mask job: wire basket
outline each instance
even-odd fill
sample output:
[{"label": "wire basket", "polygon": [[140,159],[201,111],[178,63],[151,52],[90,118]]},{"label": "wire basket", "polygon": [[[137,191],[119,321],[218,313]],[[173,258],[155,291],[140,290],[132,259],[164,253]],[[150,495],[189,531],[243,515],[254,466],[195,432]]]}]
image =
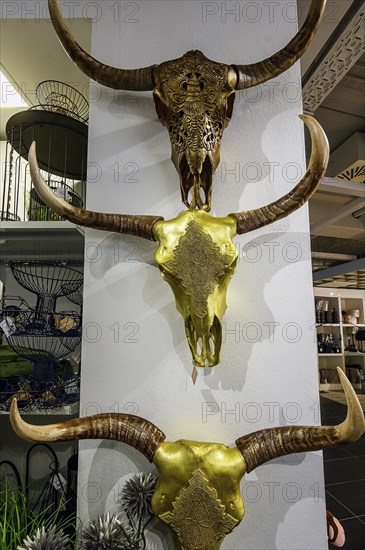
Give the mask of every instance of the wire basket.
[{"label": "wire basket", "polygon": [[[56,221],[65,220],[60,215],[46,205],[42,199],[39,196],[35,188],[32,187],[29,193],[28,219],[31,221]],[[68,203],[78,208],[82,208],[83,202],[80,196],[75,192],[73,188],[64,183],[63,181],[49,180],[48,185],[58,197],[60,197]]]},{"label": "wire basket", "polygon": [[42,82],[37,86],[36,93],[37,100],[44,110],[55,112],[74,118],[83,122],[88,122],[89,104],[85,97],[73,87],[65,83],[54,80],[47,80]]},{"label": "wire basket", "polygon": [[77,305],[82,306],[83,302],[83,291],[82,287],[80,287],[76,290],[70,292],[70,288],[69,283],[64,283],[63,288],[65,292],[65,296],[67,296],[68,300]]},{"label": "wire basket", "polygon": [[6,322],[8,326],[9,330],[7,337],[9,345],[15,352],[27,359],[34,360],[55,360],[63,358],[76,348],[81,340],[81,317],[75,312],[68,311],[66,312],[55,313],[49,310],[38,311],[31,308],[30,310],[18,311],[17,315],[12,317],[6,317]]},{"label": "wire basket", "polygon": [[[21,262],[14,262],[10,264],[13,275],[19,284],[28,290],[38,295],[38,299],[36,307],[37,310],[46,309],[55,310],[55,303],[57,298],[66,294],[66,292],[74,292],[82,285],[83,279],[83,274],[76,270],[61,264],[32,262],[27,263]],[[68,286],[65,288],[66,282]]]},{"label": "wire basket", "polygon": [[36,383],[54,378],[55,362],[65,357],[75,350],[81,341],[81,317],[75,312],[62,312],[57,314],[49,310],[25,310],[18,312],[16,316],[6,318],[8,329],[6,336],[9,347],[18,355],[33,362],[33,377]]},{"label": "wire basket", "polygon": [[30,382],[26,379],[15,377],[0,379],[0,410],[5,411],[9,411],[12,399],[16,396],[19,409],[26,411],[33,410],[33,407]]},{"label": "wire basket", "polygon": [[18,215],[8,211],[0,211],[0,220],[3,221],[21,221],[21,219]]},{"label": "wire basket", "polygon": [[25,412],[29,411],[44,410],[48,410],[75,403],[79,400],[80,386],[80,379],[78,375],[72,375],[58,376],[51,380],[35,383],[33,378],[16,378],[0,379],[0,411],[9,411],[12,399],[16,396],[19,409]]},{"label": "wire basket", "polygon": [[18,316],[20,312],[26,309],[30,309],[30,307],[26,301],[22,297],[18,296],[14,296],[8,295],[10,296],[5,296],[1,299],[0,304],[1,304],[0,319],[2,320],[6,318],[10,318],[11,319]]}]

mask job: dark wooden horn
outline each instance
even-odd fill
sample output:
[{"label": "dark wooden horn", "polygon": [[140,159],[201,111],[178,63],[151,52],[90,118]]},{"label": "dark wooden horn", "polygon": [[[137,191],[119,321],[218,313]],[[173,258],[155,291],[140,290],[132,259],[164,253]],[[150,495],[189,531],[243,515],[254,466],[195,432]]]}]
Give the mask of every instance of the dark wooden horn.
[{"label": "dark wooden horn", "polygon": [[135,69],[123,69],[110,66],[102,63],[87,53],[76,41],[65,23],[60,9],[57,0],[48,0],[49,11],[52,23],[60,41],[68,55],[81,71],[89,77],[102,85],[115,89],[122,90],[132,90],[137,91],[152,90],[154,86],[153,81],[153,71],[155,66]]},{"label": "dark wooden horn", "polygon": [[151,462],[158,447],[165,439],[165,434],[150,422],[140,417],[128,414],[106,413],[72,420],[62,423],[45,425],[41,426],[29,424],[22,420],[18,408],[16,399],[14,398],[11,405],[10,414],[10,419],[13,429],[23,440],[41,442],[56,442],[87,439],[110,439],[126,443],[139,451]]},{"label": "dark wooden horn", "polygon": [[241,234],[249,232],[279,220],[287,216],[302,206],[309,199],[319,186],[325,174],[327,168],[329,157],[329,146],[327,138],[321,125],[312,117],[308,115],[299,115],[308,127],[312,138],[312,150],[308,168],[304,176],[300,181],[290,192],[266,206],[250,211],[228,214],[237,221],[237,234]]},{"label": "dark wooden horn", "polygon": [[280,427],[261,430],[242,437],[235,441],[246,463],[248,472],[273,459],[288,454],[318,450],[337,445],[354,442],[361,437],[365,430],[364,414],[358,398],[351,384],[343,371],[338,367],[337,369],[346,397],[348,409],[346,419],[340,424],[336,426],[323,426],[319,427],[297,426]]},{"label": "dark wooden horn", "polygon": [[323,17],[326,4],[326,0],[312,0],[307,17],[302,27],[291,41],[285,47],[266,59],[256,63],[245,65],[231,65],[237,71],[237,84],[236,89],[242,89],[258,85],[279,75],[289,69],[305,52],[313,38]]},{"label": "dark wooden horn", "polygon": [[34,187],[41,198],[46,204],[64,218],[75,224],[101,230],[135,235],[141,237],[151,240],[156,240],[153,231],[153,227],[157,221],[163,220],[163,218],[158,216],[101,213],[82,209],[73,206],[61,198],[54,194],[41,175],[36,156],[36,147],[34,141],[30,148],[28,157],[31,176]]}]

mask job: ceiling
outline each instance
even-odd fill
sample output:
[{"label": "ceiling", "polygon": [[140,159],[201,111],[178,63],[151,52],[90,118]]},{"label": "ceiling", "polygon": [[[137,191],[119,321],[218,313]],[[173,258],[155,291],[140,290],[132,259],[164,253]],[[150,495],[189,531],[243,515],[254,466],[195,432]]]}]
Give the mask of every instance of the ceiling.
[{"label": "ceiling", "polygon": [[[329,140],[331,153],[330,163],[326,179],[310,202],[310,213],[314,280],[315,284],[323,284],[323,279],[330,284],[354,287],[354,280],[359,281],[358,286],[364,288],[364,280],[361,261],[364,256],[365,218],[360,212],[364,205],[365,138],[365,58],[363,37],[359,40],[358,26],[364,16],[364,3],[357,0],[335,0],[328,3],[324,19],[316,36],[301,62],[305,110],[314,114],[325,130]],[[48,20],[33,21],[9,20],[2,24],[0,40],[1,55],[0,61],[10,77],[20,87],[30,107],[37,104],[35,93],[36,85],[44,80],[56,80],[61,79],[88,96],[88,79],[68,60]],[[90,52],[91,34],[91,24],[88,20],[75,19],[69,22],[70,29],[84,48]],[[0,139],[5,140],[5,123],[18,109],[0,108]],[[299,25],[304,21],[311,0],[298,0]],[[333,271],[333,281],[331,269],[347,264],[353,275],[347,278]],[[353,262],[360,260],[354,272]],[[310,152],[309,142],[306,149]],[[321,277],[322,270],[325,277]]]}]

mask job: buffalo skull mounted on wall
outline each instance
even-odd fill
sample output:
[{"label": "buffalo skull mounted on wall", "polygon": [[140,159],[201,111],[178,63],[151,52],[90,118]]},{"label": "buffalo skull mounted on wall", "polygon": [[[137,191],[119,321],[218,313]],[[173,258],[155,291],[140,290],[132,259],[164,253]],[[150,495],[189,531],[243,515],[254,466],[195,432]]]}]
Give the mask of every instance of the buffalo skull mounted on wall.
[{"label": "buffalo skull mounted on wall", "polygon": [[37,162],[34,142],[29,152],[29,161],[33,184],[42,200],[64,218],[74,223],[96,229],[134,235],[157,241],[159,245],[155,255],[155,259],[165,280],[170,284],[174,294],[178,310],[184,318],[186,334],[195,366],[214,366],[219,363],[222,334],[221,320],[226,309],[226,296],[228,284],[235,270],[238,253],[232,239],[237,235],[249,232],[286,217],[305,203],[315,191],[324,176],[327,167],[329,155],[329,146],[323,130],[317,121],[308,115],[300,116],[308,126],[311,134],[313,143],[311,156],[307,172],[301,180],[290,192],[268,205],[254,210],[229,214],[222,218],[216,218],[201,210],[186,210],[173,219],[165,221],[162,217],[103,213],[89,211],[76,208],[54,194],[42,177]]},{"label": "buffalo skull mounted on wall", "polygon": [[97,82],[112,89],[140,91],[153,90],[157,114],[163,125],[167,127],[170,137],[173,162],[180,176],[180,184],[183,203],[190,209],[197,208],[210,211],[211,207],[212,177],[220,162],[220,143],[224,129],[228,124],[232,114],[235,90],[240,90],[261,84],[279,75],[291,67],[307,49],[321,21],[327,0],[313,0],[306,19],[301,29],[284,48],[263,61],[246,65],[228,65],[209,60],[199,51],[190,51],[179,58],[148,67],[129,70],[112,67],[98,61],[82,49],[72,36],[63,19],[57,0],[49,0],[49,11],[54,28],[63,46],[70,57],[85,74]]},{"label": "buffalo skull mounted on wall", "polygon": [[134,447],[156,466],[160,476],[152,501],[152,512],[172,529],[176,550],[218,550],[226,534],[230,533],[243,519],[244,507],[240,490],[240,482],[245,473],[275,458],[294,453],[318,450],[355,441],[364,433],[365,424],[363,411],[355,392],[343,371],[337,368],[346,395],[348,410],[346,420],[337,426],[290,426],[264,429],[236,439],[236,446],[232,448],[222,444],[181,440],[171,443],[165,441],[165,434],[150,422],[139,417],[126,414],[107,413],[44,426],[26,424],[20,417],[15,398],[12,403],[10,417],[13,428],[20,437],[29,441],[50,442],[90,439],[112,439],[124,442]]}]

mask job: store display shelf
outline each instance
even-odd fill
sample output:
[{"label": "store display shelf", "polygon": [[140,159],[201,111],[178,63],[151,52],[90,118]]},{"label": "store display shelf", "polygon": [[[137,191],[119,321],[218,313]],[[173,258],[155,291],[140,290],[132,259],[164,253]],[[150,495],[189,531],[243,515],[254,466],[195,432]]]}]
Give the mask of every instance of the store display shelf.
[{"label": "store display shelf", "polygon": [[[330,383],[326,384],[320,384],[320,390],[318,391],[325,393],[331,391],[341,391],[342,389],[342,387],[340,383]],[[321,389],[324,387],[325,387],[325,389]]]},{"label": "store display shelf", "polygon": [[339,323],[317,323],[316,326],[316,328],[323,327],[339,327],[342,325]]},{"label": "store display shelf", "polygon": [[[339,357],[343,356],[343,353],[318,353],[318,357]],[[356,355],[355,353],[354,355]]]},{"label": "store display shelf", "polygon": [[[47,416],[69,416],[78,415],[79,411],[79,403],[75,401],[75,403],[56,408],[43,409],[37,410],[26,411],[22,412],[22,416],[38,416],[42,415]],[[9,411],[0,411],[0,415],[9,415]]]}]

